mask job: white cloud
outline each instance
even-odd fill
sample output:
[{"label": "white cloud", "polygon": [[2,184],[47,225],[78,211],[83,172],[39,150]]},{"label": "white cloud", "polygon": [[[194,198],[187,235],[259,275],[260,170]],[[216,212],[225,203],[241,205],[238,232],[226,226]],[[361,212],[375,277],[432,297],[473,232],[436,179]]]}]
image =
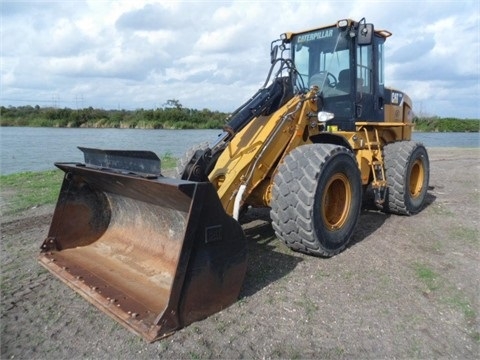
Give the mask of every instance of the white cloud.
[{"label": "white cloud", "polygon": [[269,68],[270,42],[286,31],[297,31],[332,23],[341,18],[350,17],[357,19],[364,17],[378,28],[390,30],[394,35],[386,41],[387,65],[387,84],[408,92],[414,103],[439,116],[479,117],[479,60],[480,6],[477,1],[349,1],[200,1],[34,1],[8,1],[1,2],[1,105],[24,105],[26,100],[42,105],[55,98],[61,106],[75,107],[80,97],[85,106],[132,109],[159,106],[168,99],[176,98],[186,107],[231,111],[240,105],[262,85]]}]

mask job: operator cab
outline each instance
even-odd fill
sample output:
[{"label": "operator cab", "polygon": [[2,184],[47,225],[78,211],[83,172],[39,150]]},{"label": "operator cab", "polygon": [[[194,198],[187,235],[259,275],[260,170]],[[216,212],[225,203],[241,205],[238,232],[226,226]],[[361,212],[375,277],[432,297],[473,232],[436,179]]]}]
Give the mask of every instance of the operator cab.
[{"label": "operator cab", "polygon": [[379,122],[384,121],[384,74],[383,45],[386,38],[392,34],[386,31],[374,31],[372,24],[367,24],[363,18],[359,23],[352,20],[340,20],[334,25],[305,32],[284,34],[284,43],[291,43],[291,57],[297,71],[295,81],[296,85],[301,91],[305,91],[314,86],[318,86],[322,98],[323,108],[318,110],[334,114],[332,119],[327,124],[341,131],[355,131],[355,121],[370,121]]}]

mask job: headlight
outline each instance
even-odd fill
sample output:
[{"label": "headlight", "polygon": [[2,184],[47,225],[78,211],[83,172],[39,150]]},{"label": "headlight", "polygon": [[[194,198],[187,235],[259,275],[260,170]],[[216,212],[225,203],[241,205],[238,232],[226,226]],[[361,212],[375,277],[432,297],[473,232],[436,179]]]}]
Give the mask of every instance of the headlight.
[{"label": "headlight", "polygon": [[325,123],[330,120],[334,118],[334,114],[329,112],[321,111],[320,111],[317,116],[318,116],[318,121],[321,123]]},{"label": "headlight", "polygon": [[340,28],[344,28],[348,26],[348,20],[346,19],[342,19],[337,22],[337,27]]}]

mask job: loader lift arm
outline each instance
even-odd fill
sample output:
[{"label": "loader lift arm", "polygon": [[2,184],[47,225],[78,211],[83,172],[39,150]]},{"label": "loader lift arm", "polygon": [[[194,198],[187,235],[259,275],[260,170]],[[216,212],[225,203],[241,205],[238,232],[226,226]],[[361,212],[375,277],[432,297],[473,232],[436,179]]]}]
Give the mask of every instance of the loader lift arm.
[{"label": "loader lift arm", "polygon": [[[228,118],[228,122],[223,128],[223,132],[212,147],[197,150],[185,166],[182,173],[179,177],[184,180],[199,181],[208,181],[208,175],[215,166],[216,162],[223,151],[228,144],[235,136],[239,132],[254,119],[262,115],[268,115],[274,112],[293,96],[292,75],[296,71],[291,61],[284,59],[277,59],[273,61],[268,75],[263,86],[247,101],[233,112]],[[273,72],[280,63],[279,69],[277,70],[271,83],[270,80]],[[286,70],[289,76],[281,76]]]}]

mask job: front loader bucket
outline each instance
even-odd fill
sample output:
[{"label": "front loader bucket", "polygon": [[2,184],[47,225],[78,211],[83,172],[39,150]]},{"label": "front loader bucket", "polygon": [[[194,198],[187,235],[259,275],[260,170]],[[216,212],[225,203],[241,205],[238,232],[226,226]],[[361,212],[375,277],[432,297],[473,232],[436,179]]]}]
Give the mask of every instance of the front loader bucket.
[{"label": "front loader bucket", "polygon": [[82,165],[55,164],[64,171],[65,175],[47,239],[43,243],[39,260],[41,264],[94,305],[150,342],[168,335],[178,329],[221,310],[236,301],[242,285],[246,269],[246,240],[240,225],[225,213],[213,186],[207,182],[198,183],[155,176],[141,176]]}]

